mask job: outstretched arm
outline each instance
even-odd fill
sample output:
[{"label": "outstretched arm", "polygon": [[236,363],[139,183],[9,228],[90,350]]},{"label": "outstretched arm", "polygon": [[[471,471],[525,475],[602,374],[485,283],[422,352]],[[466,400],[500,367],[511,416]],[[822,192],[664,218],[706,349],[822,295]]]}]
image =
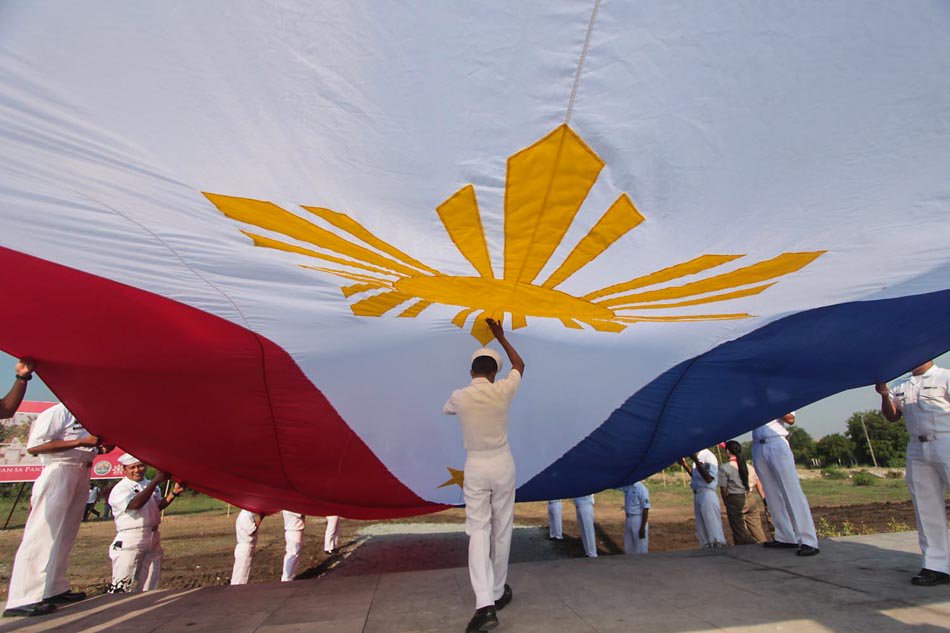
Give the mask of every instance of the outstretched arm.
[{"label": "outstretched arm", "polygon": [[891,422],[896,422],[903,416],[897,408],[890,394],[887,384],[882,382],[875,385],[875,389],[881,396],[881,409],[882,413],[887,420]]},{"label": "outstretched arm", "polygon": [[0,419],[4,419],[12,417],[20,405],[26,393],[27,382],[32,376],[35,365],[31,359],[25,358],[19,360],[15,368],[16,378],[13,385],[8,393],[0,401]]},{"label": "outstretched arm", "polygon": [[524,361],[508,340],[507,340],[501,323],[492,319],[486,319],[486,322],[493,335],[505,351],[512,365],[512,368],[518,371],[522,376],[524,375],[525,365]]}]

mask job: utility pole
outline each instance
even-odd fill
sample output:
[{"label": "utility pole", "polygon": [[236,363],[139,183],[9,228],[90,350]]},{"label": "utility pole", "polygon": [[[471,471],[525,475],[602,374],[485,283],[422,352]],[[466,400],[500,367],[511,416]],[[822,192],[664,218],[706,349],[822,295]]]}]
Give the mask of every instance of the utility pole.
[{"label": "utility pole", "polygon": [[868,433],[865,422],[865,415],[863,412],[861,415],[861,422],[863,430],[868,446],[874,467],[877,469],[878,465]]}]

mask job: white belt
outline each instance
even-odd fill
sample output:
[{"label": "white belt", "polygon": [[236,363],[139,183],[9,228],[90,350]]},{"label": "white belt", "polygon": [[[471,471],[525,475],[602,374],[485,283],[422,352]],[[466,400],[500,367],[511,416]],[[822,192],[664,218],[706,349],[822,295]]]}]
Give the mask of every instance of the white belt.
[{"label": "white belt", "polygon": [[92,462],[81,462],[81,463],[62,461],[54,461],[42,465],[45,467],[54,466],[66,466],[84,468],[88,469],[92,467]]},{"label": "white belt", "polygon": [[481,450],[467,450],[467,457],[484,458],[510,453],[510,448],[508,444],[503,445],[503,446],[496,448]]},{"label": "white belt", "polygon": [[124,533],[134,533],[132,532],[144,533],[155,532],[159,529],[157,525],[149,527],[145,527],[127,528],[119,530],[118,531],[117,537]]},{"label": "white belt", "polygon": [[760,444],[765,444],[770,441],[781,439],[786,439],[785,436],[776,435],[771,437],[761,438],[754,441]]},{"label": "white belt", "polygon": [[642,512],[640,513],[625,513],[627,518],[631,518],[637,516],[642,516]]}]

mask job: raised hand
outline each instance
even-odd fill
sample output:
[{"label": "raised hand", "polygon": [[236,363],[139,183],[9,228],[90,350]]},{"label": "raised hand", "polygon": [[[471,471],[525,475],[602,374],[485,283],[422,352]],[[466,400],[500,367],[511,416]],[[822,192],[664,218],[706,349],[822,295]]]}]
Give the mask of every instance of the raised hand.
[{"label": "raised hand", "polygon": [[35,369],[35,361],[27,357],[19,359],[15,367],[15,373],[19,376],[25,377],[31,375]]}]

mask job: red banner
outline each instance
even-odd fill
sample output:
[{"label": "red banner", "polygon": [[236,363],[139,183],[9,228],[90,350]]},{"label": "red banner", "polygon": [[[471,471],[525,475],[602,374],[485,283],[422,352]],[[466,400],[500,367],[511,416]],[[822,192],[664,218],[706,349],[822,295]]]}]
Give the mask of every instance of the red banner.
[{"label": "red banner", "polygon": [[[30,454],[26,451],[26,441],[29,430],[29,426],[38,414],[58,403],[52,402],[44,402],[24,401],[12,419],[0,420],[4,428],[4,440],[0,445],[0,483],[31,482],[37,479],[42,470],[41,458]],[[92,479],[116,479],[124,476],[122,467],[118,462],[118,458],[125,453],[120,449],[116,449],[107,454],[100,455],[93,460]]]}]

